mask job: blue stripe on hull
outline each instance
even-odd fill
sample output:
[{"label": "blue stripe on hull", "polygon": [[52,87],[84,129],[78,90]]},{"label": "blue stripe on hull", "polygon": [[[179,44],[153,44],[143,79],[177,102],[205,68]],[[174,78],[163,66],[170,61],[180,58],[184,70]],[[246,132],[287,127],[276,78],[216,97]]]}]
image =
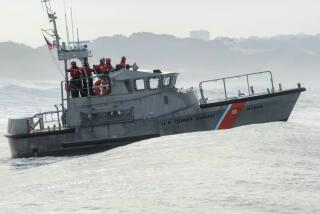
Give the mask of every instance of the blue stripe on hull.
[{"label": "blue stripe on hull", "polygon": [[213,124],[214,130],[218,129],[218,126],[220,122],[221,124],[221,120],[224,115],[225,117],[225,115],[228,110],[228,105],[225,105],[223,110],[217,112],[215,117],[214,118]]}]

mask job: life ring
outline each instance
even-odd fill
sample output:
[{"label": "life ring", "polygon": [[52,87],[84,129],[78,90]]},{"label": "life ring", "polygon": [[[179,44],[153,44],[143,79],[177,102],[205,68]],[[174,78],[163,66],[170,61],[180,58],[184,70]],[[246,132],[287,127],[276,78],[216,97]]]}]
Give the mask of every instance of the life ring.
[{"label": "life ring", "polygon": [[109,95],[111,91],[109,83],[109,81],[105,79],[103,79],[99,80],[101,79],[97,80],[94,84],[93,89],[93,93],[97,96],[104,96]]}]

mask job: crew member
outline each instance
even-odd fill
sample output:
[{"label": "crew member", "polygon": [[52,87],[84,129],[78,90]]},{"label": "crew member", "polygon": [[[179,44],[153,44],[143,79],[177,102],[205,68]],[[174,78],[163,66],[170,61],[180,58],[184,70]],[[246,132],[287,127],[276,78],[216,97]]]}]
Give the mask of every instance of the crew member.
[{"label": "crew member", "polygon": [[120,64],[117,64],[116,67],[115,71],[117,71],[123,69],[123,68],[128,69],[129,68],[127,64],[126,63],[126,58],[124,55],[121,59]]},{"label": "crew member", "polygon": [[97,67],[97,74],[104,74],[108,73],[108,69],[107,67],[106,60],[107,59],[103,58],[101,60],[100,58],[100,63]]},{"label": "crew member", "polygon": [[112,72],[114,69],[111,63],[111,59],[109,58],[106,59],[107,73],[108,73]]},{"label": "crew member", "polygon": [[77,66],[75,61],[72,61],[71,64],[71,68],[67,71],[69,72],[71,77],[70,81],[70,85],[71,93],[72,98],[76,98],[79,97],[79,93],[82,87],[81,80],[81,71],[79,67]]},{"label": "crew member", "polygon": [[121,59],[120,65],[122,68],[126,68],[126,58],[124,55]]},{"label": "crew member", "polygon": [[86,97],[88,95],[88,91],[87,86],[89,83],[89,92],[91,96],[92,94],[93,80],[92,75],[93,69],[91,69],[88,60],[88,58],[85,58],[83,64],[83,68],[82,66],[81,73],[83,82],[82,86],[83,86],[81,91],[81,95],[82,97]]}]

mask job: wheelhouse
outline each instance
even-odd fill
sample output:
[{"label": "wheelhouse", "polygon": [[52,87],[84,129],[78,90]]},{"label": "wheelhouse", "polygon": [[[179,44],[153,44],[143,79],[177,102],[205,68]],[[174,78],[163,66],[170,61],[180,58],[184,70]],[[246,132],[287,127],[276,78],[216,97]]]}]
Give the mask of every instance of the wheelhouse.
[{"label": "wheelhouse", "polygon": [[[108,87],[110,87],[110,94],[99,94],[89,93],[93,90],[86,91],[86,96],[82,98],[92,97],[107,96],[112,96],[123,95],[133,93],[137,93],[151,91],[156,91],[176,88],[176,84],[178,73],[168,73],[164,74],[160,73],[156,73],[137,71],[123,69],[119,71],[116,71],[105,76],[94,75],[92,78],[94,82],[104,79],[108,80]],[[64,92],[63,87],[62,90],[62,96],[65,101],[69,99],[77,99],[81,98],[71,98],[69,89]],[[69,85],[70,82],[66,84],[64,80],[61,84],[62,88],[64,85]],[[101,87],[93,85],[92,90],[95,87]],[[82,81],[86,81],[86,79],[82,79]],[[81,91],[80,87],[78,90]]]}]

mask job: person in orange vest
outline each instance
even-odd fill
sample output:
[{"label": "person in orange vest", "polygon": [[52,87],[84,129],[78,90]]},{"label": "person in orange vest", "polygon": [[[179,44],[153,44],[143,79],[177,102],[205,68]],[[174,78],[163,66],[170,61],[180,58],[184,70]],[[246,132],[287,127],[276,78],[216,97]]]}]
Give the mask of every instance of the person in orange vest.
[{"label": "person in orange vest", "polygon": [[80,92],[82,87],[81,80],[81,71],[79,67],[77,65],[75,61],[72,61],[71,63],[71,67],[68,71],[70,74],[71,79],[70,80],[70,84],[71,94],[72,98],[76,98],[79,97],[79,92]]},{"label": "person in orange vest", "polygon": [[121,59],[120,65],[122,68],[126,68],[126,58],[124,55]]},{"label": "person in orange vest", "polygon": [[115,71],[122,70],[120,69],[126,68],[127,69],[129,67],[126,63],[126,58],[124,55],[121,59],[120,64],[117,64],[116,67]]},{"label": "person in orange vest", "polygon": [[81,91],[81,95],[82,97],[86,97],[88,94],[87,86],[89,83],[89,92],[91,96],[92,94],[93,80],[92,75],[93,69],[90,68],[90,65],[88,61],[88,58],[85,58],[83,63],[83,67],[81,69],[81,73],[83,82],[82,86],[83,86]]},{"label": "person in orange vest", "polygon": [[111,59],[109,58],[107,58],[106,61],[107,69],[107,73],[108,73],[112,72],[114,68],[113,67],[111,63]]},{"label": "person in orange vest", "polygon": [[100,63],[97,67],[97,74],[103,74],[107,73],[108,69],[107,67],[106,60],[107,59],[103,58],[101,60],[100,58]]}]

